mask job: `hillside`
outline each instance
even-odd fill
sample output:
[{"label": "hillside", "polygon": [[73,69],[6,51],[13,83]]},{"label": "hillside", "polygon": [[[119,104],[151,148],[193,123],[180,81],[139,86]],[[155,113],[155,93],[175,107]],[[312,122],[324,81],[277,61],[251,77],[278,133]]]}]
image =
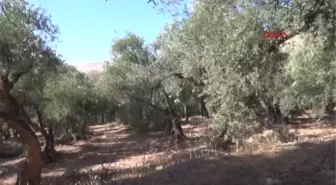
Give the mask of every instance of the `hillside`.
[{"label": "hillside", "polygon": [[104,62],[95,62],[93,63],[78,64],[72,65],[75,66],[77,69],[78,70],[82,72],[87,73],[94,71],[98,71],[100,72],[102,71],[104,66]]}]

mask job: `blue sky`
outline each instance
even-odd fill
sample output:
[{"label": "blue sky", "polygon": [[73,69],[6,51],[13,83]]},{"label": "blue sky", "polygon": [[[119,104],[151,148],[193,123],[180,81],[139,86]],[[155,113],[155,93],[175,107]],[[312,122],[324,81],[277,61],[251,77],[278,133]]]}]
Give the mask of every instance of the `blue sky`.
[{"label": "blue sky", "polygon": [[80,64],[98,62],[110,59],[110,50],[113,38],[122,37],[128,30],[144,38],[146,42],[153,42],[166,23],[171,23],[174,19],[168,14],[164,14],[153,8],[153,4],[147,4],[147,0],[108,0],[107,2],[104,0],[29,0],[30,3],[43,8],[51,15],[53,23],[59,26],[61,33],[59,37],[61,43],[57,44],[57,52],[62,55],[66,62],[72,64]]}]

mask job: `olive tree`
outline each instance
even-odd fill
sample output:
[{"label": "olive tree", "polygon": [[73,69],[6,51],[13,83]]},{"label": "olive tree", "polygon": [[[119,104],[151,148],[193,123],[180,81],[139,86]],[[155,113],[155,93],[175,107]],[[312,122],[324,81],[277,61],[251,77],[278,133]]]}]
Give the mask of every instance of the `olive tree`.
[{"label": "olive tree", "polygon": [[0,93],[2,101],[1,108],[0,117],[18,132],[23,143],[26,155],[26,161],[22,172],[21,173],[23,183],[28,183],[32,185],[40,184],[41,176],[41,152],[39,143],[35,134],[29,125],[30,119],[27,119],[25,110],[21,106],[19,101],[13,96],[12,91],[15,86],[25,75],[38,69],[45,64],[46,60],[43,60],[54,51],[48,47],[46,43],[54,40],[57,29],[50,21],[41,9],[29,6],[28,2],[21,0],[12,1],[4,0],[0,2],[1,7],[0,22],[0,62],[1,70],[0,74],[1,80],[1,86]]},{"label": "olive tree", "polygon": [[[300,1],[291,2],[283,1],[276,2],[270,1],[242,1],[226,2],[199,0],[192,15],[183,21],[173,24],[165,36],[160,56],[168,59],[173,57],[179,72],[182,68],[184,77],[194,83],[194,92],[198,90],[199,97],[203,96],[208,105],[212,109],[216,130],[229,132],[221,135],[238,135],[244,132],[235,132],[234,130],[244,129],[248,124],[257,121],[265,125],[281,122],[289,111],[299,108],[307,109],[312,108],[322,110],[327,106],[336,102],[332,95],[332,85],[335,81],[331,71],[334,64],[335,52],[335,6],[333,1],[312,1],[307,4]],[[309,34],[304,39],[304,43],[314,46],[309,48],[298,47],[287,52],[282,50],[287,41],[302,34]],[[287,33],[288,37],[276,39],[263,39],[263,32],[268,30]],[[310,68],[298,67],[302,65]]]}]

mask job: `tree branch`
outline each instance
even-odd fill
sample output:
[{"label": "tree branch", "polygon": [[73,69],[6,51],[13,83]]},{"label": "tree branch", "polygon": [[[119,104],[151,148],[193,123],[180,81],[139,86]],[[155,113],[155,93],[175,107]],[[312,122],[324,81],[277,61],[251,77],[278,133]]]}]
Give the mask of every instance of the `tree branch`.
[{"label": "tree branch", "polygon": [[196,86],[203,86],[205,85],[202,81],[198,82],[194,79],[190,77],[185,77],[181,74],[183,73],[173,73],[169,75],[164,77],[161,79],[159,81],[156,85],[151,88],[152,90],[157,89],[160,87],[162,82],[167,79],[171,77],[176,77],[180,79],[186,80],[191,82]]},{"label": "tree branch", "polygon": [[157,4],[158,3],[154,1],[156,0],[148,0],[147,4],[148,3],[153,2],[153,3],[156,7]]}]

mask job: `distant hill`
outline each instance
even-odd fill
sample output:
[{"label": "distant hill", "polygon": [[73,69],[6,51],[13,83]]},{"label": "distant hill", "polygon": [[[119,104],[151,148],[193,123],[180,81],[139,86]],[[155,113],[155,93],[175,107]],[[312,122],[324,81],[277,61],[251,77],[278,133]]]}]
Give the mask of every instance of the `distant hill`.
[{"label": "distant hill", "polygon": [[78,69],[76,70],[78,70],[84,73],[88,73],[94,71],[102,72],[101,71],[103,70],[104,62],[97,62],[93,63],[79,64],[72,65]]}]

